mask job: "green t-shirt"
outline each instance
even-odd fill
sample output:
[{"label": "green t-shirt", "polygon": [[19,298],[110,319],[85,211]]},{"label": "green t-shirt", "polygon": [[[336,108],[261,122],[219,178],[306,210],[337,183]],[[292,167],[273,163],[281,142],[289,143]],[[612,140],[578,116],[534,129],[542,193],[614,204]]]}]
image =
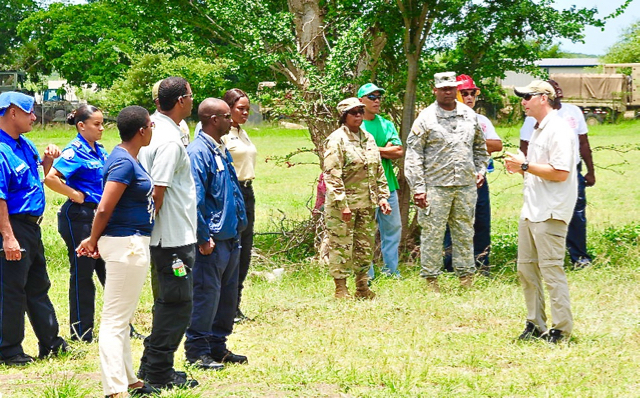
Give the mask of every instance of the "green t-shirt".
[{"label": "green t-shirt", "polygon": [[[385,147],[389,143],[402,146],[402,142],[395,127],[392,122],[378,115],[376,115],[372,121],[364,120],[364,129],[373,136],[378,147]],[[388,183],[389,191],[392,192],[398,189],[399,185],[393,169],[393,165],[392,160],[388,159],[382,158],[382,163]]]}]

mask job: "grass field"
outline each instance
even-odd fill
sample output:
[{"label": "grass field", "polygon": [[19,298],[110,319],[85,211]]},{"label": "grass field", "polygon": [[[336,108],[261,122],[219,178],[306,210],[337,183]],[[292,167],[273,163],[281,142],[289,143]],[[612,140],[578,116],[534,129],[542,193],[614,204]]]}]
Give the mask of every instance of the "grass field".
[{"label": "grass field", "polygon": [[[326,271],[310,258],[291,263],[278,258],[258,257],[253,267],[258,270],[285,266],[285,278],[272,284],[256,274],[248,279],[242,309],[254,320],[238,325],[228,343],[231,350],[249,356],[249,366],[233,366],[213,374],[195,370],[191,374],[202,383],[199,389],[162,394],[167,397],[284,397],[420,397],[640,397],[640,296],[638,289],[640,262],[640,181],[635,170],[640,161],[640,122],[628,122],[623,124],[593,127],[589,134],[596,164],[597,186],[588,189],[589,248],[597,256],[594,268],[568,272],[575,323],[573,341],[554,347],[541,343],[520,343],[512,341],[524,327],[525,308],[520,288],[513,273],[517,217],[522,204],[520,176],[508,176],[500,163],[489,177],[492,194],[496,279],[479,278],[471,291],[462,291],[456,278],[445,274],[442,295],[427,292],[414,264],[402,264],[403,280],[379,279],[372,285],[378,296],[373,302],[332,300],[332,282]],[[266,157],[282,156],[298,148],[313,146],[304,131],[264,127],[247,129],[259,151],[256,190],[258,232],[278,231],[284,213],[288,221],[306,219],[319,169],[316,165],[278,166]],[[0,393],[4,397],[100,397],[101,393],[97,344],[76,344],[72,353],[61,358],[41,361],[24,369],[0,367]],[[43,230],[52,283],[51,296],[57,311],[63,336],[68,336],[67,262],[64,245],[56,230],[56,211],[65,199],[47,190],[48,205]],[[36,130],[28,135],[42,148],[50,141],[63,146],[75,135],[71,129]],[[146,286],[134,323],[142,333],[148,333],[151,322],[151,287]],[[518,128],[498,129],[506,144],[517,145]],[[29,327],[24,347],[29,354],[37,353],[37,341]],[[109,129],[103,141],[109,152],[118,141],[116,130]],[[138,361],[142,352],[141,341],[133,341],[134,361]],[[293,159],[313,164],[314,156],[306,153]],[[184,353],[178,350],[177,368],[184,369]],[[260,240],[262,253],[271,240]],[[101,296],[96,317],[99,324]]]}]

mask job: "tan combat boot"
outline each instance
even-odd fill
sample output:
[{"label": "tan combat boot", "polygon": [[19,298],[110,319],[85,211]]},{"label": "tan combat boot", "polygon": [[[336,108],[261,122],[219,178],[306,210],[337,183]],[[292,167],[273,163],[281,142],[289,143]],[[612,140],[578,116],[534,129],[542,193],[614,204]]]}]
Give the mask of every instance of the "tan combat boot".
[{"label": "tan combat boot", "polygon": [[368,274],[365,272],[361,273],[356,273],[356,290],[355,297],[358,298],[368,299],[372,299],[376,296],[374,292],[369,289],[368,282]]},{"label": "tan combat boot", "polygon": [[431,278],[427,277],[426,280],[427,284],[427,288],[431,291],[435,293],[440,293],[440,289],[437,278],[435,277]]},{"label": "tan combat boot", "polygon": [[461,286],[464,288],[471,288],[473,284],[473,274],[468,274],[470,275],[463,276],[459,278],[461,283]]},{"label": "tan combat boot", "polygon": [[346,279],[335,279],[334,277],[334,280],[336,288],[334,297],[340,299],[344,299],[351,298],[351,295],[349,293],[346,282]]}]

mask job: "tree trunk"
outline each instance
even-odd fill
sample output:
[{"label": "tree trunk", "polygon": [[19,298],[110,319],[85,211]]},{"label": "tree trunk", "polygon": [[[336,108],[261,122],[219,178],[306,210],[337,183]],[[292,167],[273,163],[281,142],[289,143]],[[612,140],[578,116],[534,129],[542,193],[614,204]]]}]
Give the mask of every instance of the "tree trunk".
[{"label": "tree trunk", "polygon": [[[402,119],[400,133],[405,149],[408,136],[415,118],[416,88],[417,90],[417,78],[419,70],[419,62],[420,52],[416,50],[416,53],[406,55],[408,63],[406,88],[404,97]],[[400,168],[398,176],[399,188],[398,193],[401,218],[403,228],[402,235],[402,250],[405,251],[410,228],[409,221],[409,210],[411,197],[411,193],[404,173],[404,157],[400,163]]]}]

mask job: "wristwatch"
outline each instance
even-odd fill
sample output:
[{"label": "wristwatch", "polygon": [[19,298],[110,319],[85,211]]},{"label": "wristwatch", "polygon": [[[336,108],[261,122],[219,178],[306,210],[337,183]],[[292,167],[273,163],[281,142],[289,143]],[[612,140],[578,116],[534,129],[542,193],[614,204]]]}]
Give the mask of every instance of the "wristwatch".
[{"label": "wristwatch", "polygon": [[525,161],[525,162],[521,164],[521,168],[523,171],[527,171],[529,167],[529,163]]}]

